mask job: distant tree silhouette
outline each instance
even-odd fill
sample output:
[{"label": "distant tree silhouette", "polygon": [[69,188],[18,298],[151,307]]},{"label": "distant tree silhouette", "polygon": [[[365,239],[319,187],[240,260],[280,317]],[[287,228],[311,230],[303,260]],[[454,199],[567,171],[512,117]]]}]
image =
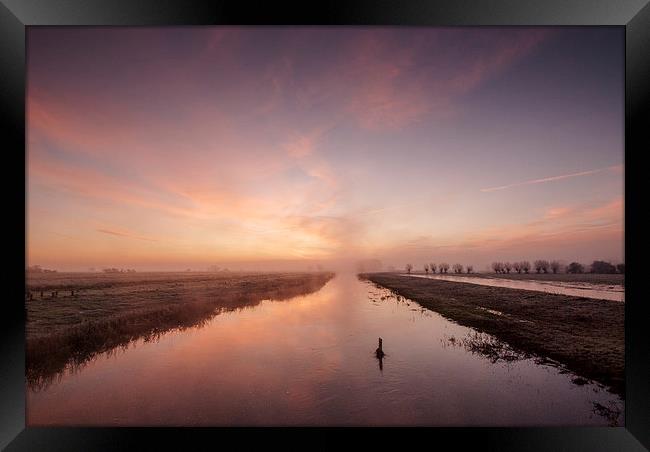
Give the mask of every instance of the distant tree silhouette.
[{"label": "distant tree silhouette", "polygon": [[409,273],[410,274],[413,267],[412,264],[409,263],[408,265],[407,263],[405,269],[406,267],[407,273]]},{"label": "distant tree silhouette", "polygon": [[432,274],[434,274],[436,271],[436,264],[434,263],[430,263],[430,269]]},{"label": "distant tree silhouette", "polygon": [[440,273],[448,273],[448,271],[450,267],[448,263],[441,263],[439,266]]},{"label": "distant tree silhouette", "polygon": [[581,264],[577,262],[571,262],[567,267],[566,271],[567,273],[578,274],[584,273],[584,266]]},{"label": "distant tree silhouette", "polygon": [[520,262],[514,262],[512,263],[512,267],[517,273],[521,273],[522,269],[522,267]]},{"label": "distant tree silhouette", "polygon": [[507,262],[503,264],[503,267],[506,273],[510,273],[510,272],[512,268],[512,264],[509,262]]},{"label": "distant tree silhouette", "polygon": [[501,262],[493,262],[492,264],[492,268],[495,272],[496,273],[503,273],[504,269],[504,264]]},{"label": "distant tree silhouette", "polygon": [[553,274],[557,274],[561,267],[560,261],[554,260],[550,262],[550,267],[553,273]]},{"label": "distant tree silhouette", "polygon": [[473,266],[471,265],[467,265],[466,267],[466,271],[468,274],[473,273]]},{"label": "distant tree silhouette", "polygon": [[609,262],[601,261],[594,261],[591,265],[591,273],[600,273],[607,274],[616,273],[616,267]]},{"label": "distant tree silhouette", "polygon": [[51,269],[43,268],[39,265],[35,265],[31,266],[28,266],[27,271],[27,272],[32,273],[57,273],[57,270]]},{"label": "distant tree silhouette", "polygon": [[527,261],[523,261],[519,263],[523,272],[527,274],[529,273],[531,266],[529,262]]},{"label": "distant tree silhouette", "polygon": [[537,273],[543,272],[544,273],[548,273],[548,272],[550,265],[548,261],[544,260],[537,260],[533,263]]},{"label": "distant tree silhouette", "polygon": [[424,267],[425,272],[427,275],[429,271],[429,267],[428,264],[425,264]]},{"label": "distant tree silhouette", "polygon": [[459,274],[463,272],[463,265],[458,263],[456,264],[454,264],[453,269],[454,273],[458,273]]},{"label": "distant tree silhouette", "polygon": [[550,263],[546,260],[542,260],[542,269],[544,273],[548,273],[550,267]]}]

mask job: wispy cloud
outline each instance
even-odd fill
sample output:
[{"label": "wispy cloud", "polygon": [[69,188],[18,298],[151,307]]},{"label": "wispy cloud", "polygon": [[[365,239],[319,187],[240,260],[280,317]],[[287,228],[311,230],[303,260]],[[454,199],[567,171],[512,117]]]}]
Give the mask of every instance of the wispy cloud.
[{"label": "wispy cloud", "polygon": [[[35,30],[31,36],[27,107],[28,257],[44,265],[64,261],[84,269],[91,265],[156,264],[225,261],[280,261],[284,259],[355,259],[379,252],[401,261],[409,254],[449,252],[521,245],[551,243],[550,233],[566,241],[592,240],[594,248],[603,249],[605,231],[615,244],[622,224],[621,204],[604,205],[589,214],[582,211],[589,201],[600,200],[600,190],[569,190],[551,206],[516,196],[516,189],[490,199],[471,195],[482,186],[484,192],[596,174],[610,168],[568,173],[598,167],[570,168],[557,155],[569,148],[611,156],[613,165],[622,154],[608,117],[584,116],[581,111],[604,105],[600,95],[580,98],[560,112],[554,102],[584,82],[563,77],[564,60],[553,63],[549,50],[568,37],[559,31],[536,28],[496,29],[307,28],[284,27],[267,29],[220,27],[201,30],[178,29],[161,31]],[[521,150],[510,171],[520,178],[475,183],[486,169],[473,164],[500,138],[502,126],[509,149]],[[536,84],[539,80],[520,68],[537,63],[543,63],[558,76],[535,92],[499,91],[512,80]],[[512,115],[548,93],[550,98],[532,116],[522,115],[516,135],[510,132]],[[550,130],[569,119],[570,128],[559,129],[552,149],[541,155],[538,131]],[[543,157],[548,173],[529,175],[522,164],[528,154]],[[580,180],[615,196],[623,186],[608,174],[608,187],[600,187],[599,176]],[[608,83],[597,78],[598,93],[616,98]],[[115,64],[131,68],[107,78]],[[529,210],[539,217],[528,225]],[[596,139],[589,138],[594,130],[602,131]],[[492,159],[488,171],[501,164]]]},{"label": "wispy cloud", "polygon": [[622,169],[622,164],[609,167],[586,171],[574,173],[560,175],[537,179],[504,185],[480,189],[481,192],[489,192],[498,191],[520,186],[537,184],[578,177],[596,174],[602,172]]},{"label": "wispy cloud", "polygon": [[159,240],[140,236],[131,234],[131,233],[124,232],[107,229],[103,229],[99,228],[101,229],[96,229],[97,232],[99,232],[110,235],[121,237],[132,238],[140,240],[148,241],[152,242],[156,242]]},{"label": "wispy cloud", "polygon": [[[555,255],[559,256],[592,255],[597,258],[603,249],[613,250],[614,255],[622,250],[624,233],[623,226],[623,197],[620,196],[603,203],[568,207],[555,207],[547,209],[537,217],[525,222],[506,222],[488,227],[480,227],[459,236],[449,235],[436,236],[428,235],[406,238],[402,241],[384,247],[377,253],[383,257],[398,256],[402,262],[419,262],[453,260],[471,263],[488,262],[494,259],[516,259]],[[593,247],[594,243],[602,244],[599,248]]]}]

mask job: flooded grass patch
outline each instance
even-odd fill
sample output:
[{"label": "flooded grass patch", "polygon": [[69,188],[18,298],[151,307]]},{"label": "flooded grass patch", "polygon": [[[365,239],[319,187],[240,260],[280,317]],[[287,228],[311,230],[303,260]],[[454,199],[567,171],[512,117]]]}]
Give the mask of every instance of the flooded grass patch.
[{"label": "flooded grass patch", "polygon": [[530,358],[529,354],[515,349],[508,344],[488,334],[474,331],[467,334],[465,337],[458,339],[453,336],[445,337],[445,341],[447,345],[462,347],[470,353],[482,356],[486,358],[493,363],[502,362],[512,362]]},{"label": "flooded grass patch", "polygon": [[[389,273],[363,274],[361,277],[411,300],[459,324],[490,335],[514,349],[550,362],[557,362],[578,376],[603,384],[612,392],[624,398],[624,304],[601,300],[506,288],[465,284],[447,281],[421,278],[411,278]],[[468,346],[481,353],[498,358],[502,352],[507,359],[508,353],[498,344],[479,340],[469,341]]]},{"label": "flooded grass patch", "polygon": [[605,418],[608,422],[609,426],[615,427],[620,425],[619,420],[621,416],[621,409],[611,402],[608,406],[602,404],[598,402],[593,402],[593,412],[599,416]]}]

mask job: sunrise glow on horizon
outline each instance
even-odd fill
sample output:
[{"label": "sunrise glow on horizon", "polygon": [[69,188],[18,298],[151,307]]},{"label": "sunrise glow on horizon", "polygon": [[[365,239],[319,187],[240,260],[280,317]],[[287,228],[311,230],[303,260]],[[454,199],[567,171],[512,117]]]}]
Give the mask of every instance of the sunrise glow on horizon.
[{"label": "sunrise glow on horizon", "polygon": [[494,259],[623,260],[624,214],[624,103],[623,30],[615,28],[222,27],[96,28],[40,28],[28,29],[27,106],[27,264],[72,271],[114,266],[150,270],[204,269],[210,265],[267,270],[302,269],[315,263],[324,265],[378,258],[386,267],[444,261],[471,264],[480,270]]}]

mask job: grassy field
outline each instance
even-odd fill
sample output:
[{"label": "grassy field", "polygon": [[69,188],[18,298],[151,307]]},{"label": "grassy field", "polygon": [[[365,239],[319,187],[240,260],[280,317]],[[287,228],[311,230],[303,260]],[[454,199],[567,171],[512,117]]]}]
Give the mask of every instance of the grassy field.
[{"label": "grassy field", "polygon": [[[589,273],[579,274],[570,274],[562,273],[554,274],[550,273],[546,274],[542,273],[538,274],[537,273],[521,274],[516,273],[502,274],[483,272],[485,273],[460,274],[452,273],[448,273],[449,276],[474,277],[492,278],[518,280],[552,281],[563,282],[576,282],[607,285],[624,285],[624,274],[593,274]],[[419,271],[413,273],[425,275],[425,272]]]},{"label": "grassy field", "polygon": [[492,335],[516,349],[534,356],[551,359],[560,363],[577,375],[600,382],[608,387],[610,391],[624,397],[624,304],[607,301],[513,289],[493,287],[430,279],[405,277],[390,273],[361,274],[359,276],[408,298],[458,323]]},{"label": "grassy field", "polygon": [[[27,321],[26,328],[26,372],[28,382],[38,386],[60,372],[69,364],[80,365],[97,354],[128,343],[139,338],[147,338],[172,329],[193,327],[210,318],[221,310],[233,310],[255,305],[266,299],[282,300],[316,291],[335,275],[331,273],[282,273],[260,274],[216,273],[68,274],[67,273],[28,275],[27,287],[35,296],[26,302]],[[52,297],[52,292],[58,290],[58,296]]]}]

